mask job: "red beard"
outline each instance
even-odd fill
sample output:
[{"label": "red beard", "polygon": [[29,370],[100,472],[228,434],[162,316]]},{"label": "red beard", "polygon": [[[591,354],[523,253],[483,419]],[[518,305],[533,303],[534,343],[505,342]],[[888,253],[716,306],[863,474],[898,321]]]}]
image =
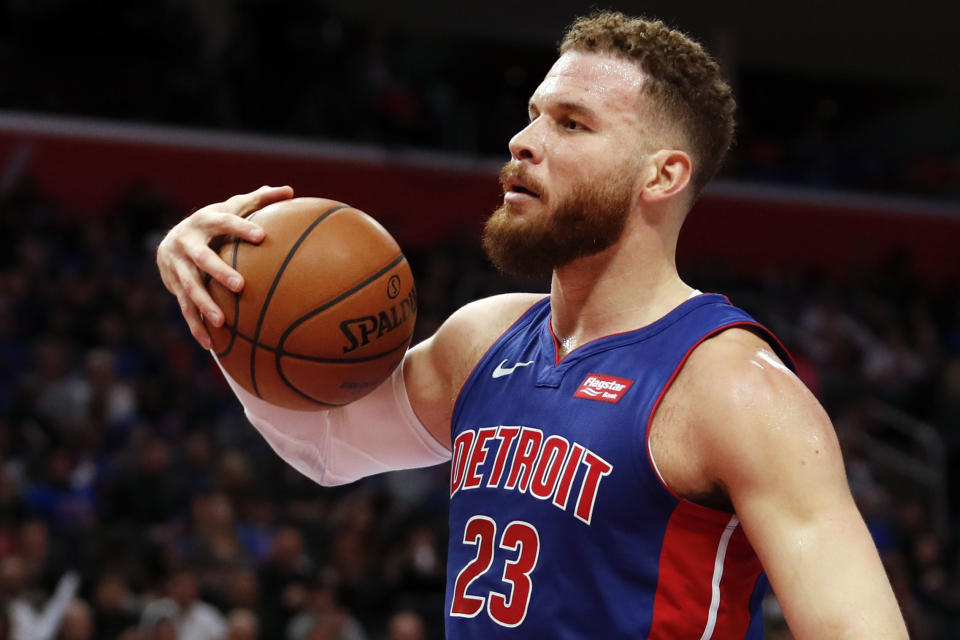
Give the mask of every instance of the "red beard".
[{"label": "red beard", "polygon": [[[485,225],[482,241],[486,253],[495,266],[503,272],[524,277],[541,277],[577,258],[599,253],[617,242],[622,233],[632,206],[633,188],[633,176],[626,172],[607,178],[581,182],[574,185],[570,196],[554,204],[550,212],[522,216],[512,211],[512,206],[506,202],[493,212]],[[535,192],[544,195],[542,186],[528,176],[521,165],[509,161],[501,171],[500,178],[505,190],[509,189],[505,182],[512,177],[518,179]]]}]

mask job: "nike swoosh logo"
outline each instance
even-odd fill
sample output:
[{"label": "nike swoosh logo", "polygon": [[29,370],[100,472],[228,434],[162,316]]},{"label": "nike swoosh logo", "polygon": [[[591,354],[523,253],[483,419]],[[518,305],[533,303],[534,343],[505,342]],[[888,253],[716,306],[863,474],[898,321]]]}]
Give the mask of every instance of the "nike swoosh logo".
[{"label": "nike swoosh logo", "polygon": [[504,359],[496,368],[492,374],[492,378],[496,379],[505,376],[512,374],[516,368],[528,366],[534,363],[534,361],[523,362],[519,362],[510,367],[504,367],[508,360]]}]

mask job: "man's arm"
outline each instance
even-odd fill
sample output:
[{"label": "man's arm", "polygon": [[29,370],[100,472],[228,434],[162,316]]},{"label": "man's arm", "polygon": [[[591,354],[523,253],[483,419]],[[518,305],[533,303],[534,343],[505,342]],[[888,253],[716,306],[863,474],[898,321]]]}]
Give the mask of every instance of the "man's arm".
[{"label": "man's arm", "polygon": [[[244,390],[227,376],[228,381],[244,408],[249,419],[281,457],[304,474],[322,484],[339,484],[384,471],[437,464],[449,458],[450,422],[457,395],[478,360],[499,335],[542,295],[528,294],[506,294],[470,303],[452,315],[432,337],[407,352],[402,367],[369,395],[342,408],[309,412],[287,410],[267,403]],[[211,342],[200,315],[216,326],[223,322],[223,315],[204,287],[202,274],[208,274],[233,291],[242,290],[242,278],[236,286],[230,281],[241,276],[208,247],[211,239],[224,235],[236,235],[254,243],[263,240],[263,229],[243,217],[267,205],[293,196],[290,187],[265,188],[199,209],[170,230],[157,249],[157,263],[165,286],[178,298],[182,313],[196,340],[208,350]]]},{"label": "man's arm", "polygon": [[746,534],[766,570],[792,632],[800,639],[907,638],[907,631],[878,552],[849,491],[838,441],[826,412],[796,376],[788,370],[766,344],[748,331],[731,330],[703,344],[689,359],[685,373],[692,382],[698,405],[692,427],[706,474],[729,496]]},{"label": "man's arm", "polygon": [[314,411],[298,411],[272,405],[248,392],[222,371],[231,388],[243,406],[247,417],[280,457],[304,475],[325,486],[345,484],[366,476],[387,471],[434,465],[449,460],[450,440],[450,422],[459,390],[486,349],[520,314],[542,296],[535,294],[507,294],[473,302],[454,313],[433,336],[409,351],[397,371],[369,394],[345,406]]}]

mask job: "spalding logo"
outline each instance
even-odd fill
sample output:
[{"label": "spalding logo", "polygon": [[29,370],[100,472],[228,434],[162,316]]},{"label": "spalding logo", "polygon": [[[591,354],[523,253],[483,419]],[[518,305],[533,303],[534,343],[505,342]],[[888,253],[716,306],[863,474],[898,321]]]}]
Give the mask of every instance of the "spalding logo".
[{"label": "spalding logo", "polygon": [[343,320],[339,327],[349,342],[343,348],[344,355],[370,343],[372,339],[377,339],[399,327],[410,318],[416,314],[417,308],[415,289],[411,289],[408,295],[397,304],[380,311],[375,315],[369,315]]}]

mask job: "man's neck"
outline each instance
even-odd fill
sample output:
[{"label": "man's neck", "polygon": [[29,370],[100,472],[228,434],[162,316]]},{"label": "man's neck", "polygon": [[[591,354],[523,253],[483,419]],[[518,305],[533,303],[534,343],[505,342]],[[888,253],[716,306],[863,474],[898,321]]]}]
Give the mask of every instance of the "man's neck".
[{"label": "man's neck", "polygon": [[675,265],[672,246],[665,246],[652,234],[626,234],[615,246],[598,254],[579,259],[554,271],[551,286],[551,320],[553,330],[558,339],[561,358],[577,347],[597,338],[646,326],[662,317],[689,297],[694,290],[680,280]]}]

